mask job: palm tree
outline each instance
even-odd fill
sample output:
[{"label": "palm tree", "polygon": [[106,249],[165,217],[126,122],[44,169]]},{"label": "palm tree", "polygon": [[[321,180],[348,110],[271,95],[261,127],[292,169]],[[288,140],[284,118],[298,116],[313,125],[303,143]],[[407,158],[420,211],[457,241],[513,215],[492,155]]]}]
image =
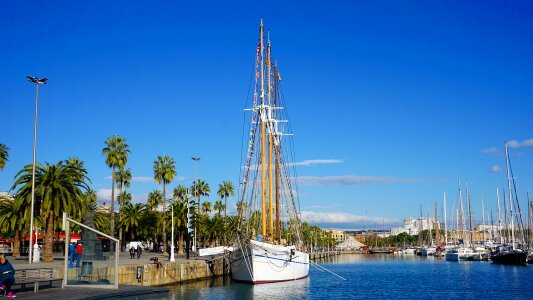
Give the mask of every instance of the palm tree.
[{"label": "palm tree", "polygon": [[133,205],[130,203],[124,204],[124,213],[120,221],[121,226],[125,226],[124,227],[126,231],[130,230],[130,237],[133,241],[135,237],[135,232],[137,228],[141,225],[144,214],[146,210],[145,204],[137,203]]},{"label": "palm tree", "polygon": [[187,230],[187,202],[180,200],[176,200],[178,201],[174,201],[170,204],[173,208],[174,212],[174,223],[176,227],[179,234],[178,243],[178,254],[181,255],[183,254],[183,244],[184,234]]},{"label": "palm tree", "polygon": [[217,200],[214,205],[214,210],[218,211],[217,214],[218,216],[222,216],[221,215],[222,210],[225,210],[225,206],[222,202],[222,200]]},{"label": "palm tree", "polygon": [[118,136],[119,135],[115,135],[108,138],[105,142],[105,146],[102,150],[102,153],[105,157],[105,161],[106,165],[112,169],[112,181],[110,215],[110,235],[114,236],[115,223],[114,208],[114,194],[115,174],[117,168],[121,169],[126,165],[128,157],[129,149],[125,139]]},{"label": "palm tree", "polygon": [[219,188],[217,194],[219,196],[223,199],[224,199],[224,213],[225,211],[224,217],[228,216],[227,215],[226,211],[227,205],[227,199],[230,195],[234,197],[234,189],[233,184],[229,181],[223,181],[220,185],[219,183]]},{"label": "palm tree", "polygon": [[0,170],[4,169],[8,160],[9,155],[8,152],[9,148],[4,144],[0,144]]},{"label": "palm tree", "polygon": [[202,207],[201,206],[201,196],[209,196],[210,192],[210,188],[208,183],[207,183],[203,180],[198,179],[193,183],[192,190],[192,194],[196,196],[197,196],[198,202],[198,208]]},{"label": "palm tree", "polygon": [[187,188],[184,186],[180,184],[173,190],[173,198],[176,200],[184,201],[184,202],[188,201]]},{"label": "palm tree", "polygon": [[156,182],[163,185],[163,244],[166,252],[167,241],[166,232],[166,184],[171,183],[174,178],[176,174],[175,165],[174,159],[165,154],[164,156],[158,156],[154,163],[153,169],[154,171],[154,178]]},{"label": "palm tree", "polygon": [[21,201],[13,200],[5,200],[0,205],[0,228],[2,228],[4,232],[10,231],[14,231],[13,253],[13,257],[16,258],[20,256],[20,244],[22,236],[22,232],[25,224],[24,211],[20,209]]},{"label": "palm tree", "polygon": [[153,191],[148,194],[147,203],[147,207],[149,210],[153,210],[157,209],[157,207],[163,203],[163,195],[160,190],[154,189]]},{"label": "palm tree", "polygon": [[[36,211],[41,212],[41,216],[45,224],[44,251],[44,262],[53,262],[53,240],[54,220],[62,215],[63,212],[72,213],[79,211],[84,204],[82,200],[83,191],[87,191],[89,188],[86,181],[90,181],[87,176],[87,171],[61,161],[54,165],[47,163],[44,165],[37,164],[35,172],[35,195]],[[17,175],[11,190],[18,189],[16,195],[22,199],[27,199],[31,196],[32,176],[32,165],[26,165]]]},{"label": "palm tree", "polygon": [[205,201],[206,202],[202,203],[202,210],[207,217],[208,213],[212,211],[212,206],[211,202]]},{"label": "palm tree", "polygon": [[[115,175],[115,178],[117,186],[119,192],[119,196],[117,196],[117,201],[119,202],[119,220],[121,219],[122,215],[122,207],[125,203],[125,199],[121,199],[121,200],[118,199],[123,193],[123,188],[130,188],[131,184],[132,174],[131,175],[131,170],[132,169],[123,167],[118,170]],[[119,232],[118,236],[121,241],[120,245],[122,245],[123,227],[119,225]],[[127,201],[131,201],[131,194],[127,193],[129,194],[129,200]]]},{"label": "palm tree", "polygon": [[204,223],[204,228],[205,232],[204,235],[207,236],[207,243],[208,241],[210,247],[216,246],[219,240],[222,235],[224,229],[223,222],[222,218],[219,216],[214,216],[213,218],[209,219],[210,218],[205,218]]}]

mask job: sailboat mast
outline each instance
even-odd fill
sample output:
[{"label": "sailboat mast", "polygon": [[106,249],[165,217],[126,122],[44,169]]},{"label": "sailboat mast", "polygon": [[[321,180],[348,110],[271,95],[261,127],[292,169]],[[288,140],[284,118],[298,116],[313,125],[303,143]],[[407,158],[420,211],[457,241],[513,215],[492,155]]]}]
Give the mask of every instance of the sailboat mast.
[{"label": "sailboat mast", "polygon": [[459,180],[459,187],[458,191],[459,195],[459,207],[458,222],[460,222],[459,225],[459,239],[462,239],[464,244],[465,233],[464,231],[466,227],[463,212],[464,214],[463,208],[462,191],[461,193],[460,178]]},{"label": "sailboat mast", "polygon": [[268,78],[268,103],[269,107],[268,110],[269,130],[268,139],[269,149],[268,153],[269,159],[268,157],[269,189],[269,234],[274,238],[274,230],[273,226],[274,222],[273,217],[273,181],[272,162],[273,132],[271,100],[271,94],[272,90],[271,83],[271,48],[269,36],[269,32],[268,31],[267,52],[267,68]]},{"label": "sailboat mast", "polygon": [[514,225],[513,204],[512,198],[513,200],[512,193],[511,184],[510,169],[509,162],[508,147],[507,142],[506,140],[504,144],[505,146],[506,163],[507,169],[508,188],[509,196],[510,213],[511,229],[512,248],[514,251],[515,247],[515,242]]},{"label": "sailboat mast", "polygon": [[440,228],[438,220],[438,208],[436,200],[435,202],[435,236],[436,244],[440,244]]},{"label": "sailboat mast", "polygon": [[428,246],[432,245],[433,243],[432,244],[433,238],[432,240],[431,224],[432,226],[429,213],[428,211],[427,218],[427,223],[426,221],[428,228],[429,232],[428,237]]},{"label": "sailboat mast", "polygon": [[444,201],[443,205],[444,211],[444,227],[445,241],[445,245],[449,244],[448,243],[448,239],[447,224],[446,207],[446,195],[445,191],[443,195]]},{"label": "sailboat mast", "polygon": [[471,247],[473,244],[473,233],[472,218],[471,203],[471,199],[468,187],[468,185],[467,183],[466,189],[468,206],[469,220],[469,227],[470,243]]},{"label": "sailboat mast", "polygon": [[484,204],[484,200],[482,197],[482,216],[483,232],[483,241],[487,240],[486,239],[485,228],[485,215]]},{"label": "sailboat mast", "polygon": [[497,196],[497,208],[498,226],[498,231],[500,240],[500,244],[503,244],[502,239],[502,230],[501,221],[500,202],[499,191],[498,186],[496,190]]},{"label": "sailboat mast", "polygon": [[262,212],[262,233],[263,237],[266,237],[266,227],[267,229],[266,220],[266,171],[265,167],[266,161],[266,147],[265,134],[266,112],[265,105],[264,74],[264,32],[263,23],[261,19],[260,32],[261,70],[261,119],[261,145],[262,149],[261,154],[261,190]]},{"label": "sailboat mast", "polygon": [[276,231],[277,231],[276,235],[279,243],[281,243],[281,231],[280,210],[280,199],[279,188],[280,190],[279,181],[279,175],[280,177],[279,170],[279,163],[278,156],[279,152],[277,151],[276,150],[275,157],[275,169],[276,199]]}]

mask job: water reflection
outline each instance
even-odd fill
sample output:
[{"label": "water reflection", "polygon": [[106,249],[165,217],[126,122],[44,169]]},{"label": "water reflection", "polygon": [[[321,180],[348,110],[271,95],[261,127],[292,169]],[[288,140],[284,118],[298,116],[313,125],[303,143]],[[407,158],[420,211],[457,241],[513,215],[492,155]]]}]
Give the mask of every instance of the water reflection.
[{"label": "water reflection", "polygon": [[310,282],[309,278],[278,283],[254,285],[232,281],[229,277],[219,277],[214,279],[189,283],[173,286],[169,286],[170,291],[169,296],[170,299],[276,299],[281,295],[289,299],[300,299],[304,298],[309,294]]},{"label": "water reflection", "polygon": [[368,255],[355,254],[357,255],[341,255],[320,261],[321,265],[348,280],[344,281],[330,273],[311,267],[310,277],[305,279],[280,283],[253,285],[234,282],[227,277],[173,286],[169,286],[171,299],[296,299],[300,300],[309,299],[448,299],[533,299],[533,291],[530,287],[533,280],[533,267],[496,265],[489,262],[450,262],[443,259],[401,255],[380,254]]}]

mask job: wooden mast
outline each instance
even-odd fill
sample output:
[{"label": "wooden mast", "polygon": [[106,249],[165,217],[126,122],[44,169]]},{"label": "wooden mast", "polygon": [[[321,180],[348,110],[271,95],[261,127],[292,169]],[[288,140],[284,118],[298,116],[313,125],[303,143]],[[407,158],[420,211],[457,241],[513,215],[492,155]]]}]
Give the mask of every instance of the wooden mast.
[{"label": "wooden mast", "polygon": [[[275,227],[276,233],[275,238],[281,245],[281,233],[280,210],[280,188],[279,179],[280,175],[279,168],[279,158],[281,143],[277,130],[277,126],[276,124],[275,138],[277,142],[274,146],[274,153],[275,175],[275,213],[276,211]],[[274,78],[273,82],[274,86],[273,89],[274,93],[273,98],[273,102],[274,106],[278,106],[277,100],[277,96],[279,76],[277,69],[275,64],[274,67]],[[277,112],[275,110],[273,113],[277,116]]]},{"label": "wooden mast", "polygon": [[436,200],[435,203],[435,236],[436,244],[439,245],[440,243],[440,226],[438,220],[438,208]]},{"label": "wooden mast", "polygon": [[263,32],[263,23],[261,19],[260,30],[260,34],[261,68],[261,103],[260,115],[261,125],[261,145],[262,149],[261,154],[261,185],[262,215],[262,233],[263,237],[266,237],[266,187],[265,160],[266,156],[265,133],[265,126],[266,116],[264,96],[264,55]]},{"label": "wooden mast", "polygon": [[272,110],[271,103],[271,94],[272,90],[271,83],[271,51],[269,35],[268,33],[267,50],[267,61],[268,83],[268,104],[269,106],[268,111],[269,131],[268,138],[269,150],[268,154],[269,156],[268,160],[269,194],[269,204],[268,208],[269,214],[269,236],[274,238],[274,234],[273,205],[273,181],[272,174],[273,176],[272,167],[272,155],[273,139],[272,135],[273,133],[273,125],[271,119]]}]

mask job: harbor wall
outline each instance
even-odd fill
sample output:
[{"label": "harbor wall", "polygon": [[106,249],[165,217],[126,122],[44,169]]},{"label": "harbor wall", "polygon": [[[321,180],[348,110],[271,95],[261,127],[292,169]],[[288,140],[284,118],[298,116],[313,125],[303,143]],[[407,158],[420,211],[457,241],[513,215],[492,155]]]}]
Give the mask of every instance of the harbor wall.
[{"label": "harbor wall", "polygon": [[[173,262],[167,261],[154,263],[119,265],[119,285],[155,286],[166,285],[206,279],[228,274],[228,269],[227,260],[221,258],[212,260],[198,260],[194,259],[188,260],[180,260]],[[95,274],[86,282],[95,283],[102,278],[111,278],[113,275],[113,268],[107,266],[102,267],[94,266]],[[79,276],[79,270],[75,268],[69,268],[67,276],[71,280],[76,280]],[[64,278],[64,267],[55,267],[53,270],[54,277]]]},{"label": "harbor wall", "polygon": [[[166,261],[154,263],[119,265],[119,285],[156,286],[167,285],[202,280],[225,275],[229,275],[229,267],[228,260],[223,258],[208,260],[193,259],[187,260],[181,259],[174,262]],[[313,252],[309,254],[312,261],[318,260],[338,255],[342,252],[336,251],[326,251],[322,252]],[[68,274],[69,280],[77,277],[77,269],[68,269]],[[64,274],[64,268],[54,268],[54,274],[62,278]],[[111,269],[106,272],[107,276],[112,277]],[[99,280],[96,276],[93,280]]]}]

